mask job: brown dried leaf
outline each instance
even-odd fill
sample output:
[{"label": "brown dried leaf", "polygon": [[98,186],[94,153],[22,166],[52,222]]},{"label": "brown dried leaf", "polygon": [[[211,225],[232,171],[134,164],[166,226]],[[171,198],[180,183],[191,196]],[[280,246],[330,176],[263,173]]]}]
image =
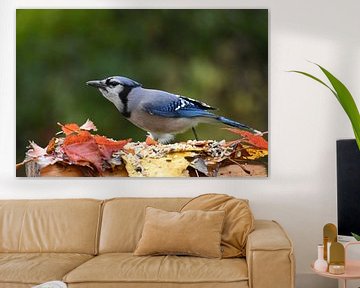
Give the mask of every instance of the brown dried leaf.
[{"label": "brown dried leaf", "polygon": [[219,168],[218,176],[221,177],[239,177],[250,176],[250,174],[245,172],[243,168],[242,170],[242,167],[236,164],[229,164],[231,165],[224,166]]},{"label": "brown dried leaf", "polygon": [[241,166],[245,169],[245,170],[249,172],[250,176],[267,176],[267,169],[265,165],[260,163],[247,163]]},{"label": "brown dried leaf", "polygon": [[82,170],[79,166],[74,165],[70,165],[66,166],[58,164],[53,164],[55,165],[49,165],[45,167],[40,170],[40,176],[43,177],[81,177],[85,176]]},{"label": "brown dried leaf", "polygon": [[124,165],[118,165],[120,166],[116,166],[112,169],[107,169],[104,171],[102,176],[107,177],[129,177],[129,175],[127,171],[126,170]]},{"label": "brown dried leaf", "polygon": [[56,142],[56,138],[54,136],[49,142],[46,148],[46,152],[49,154],[50,154],[55,151]]}]

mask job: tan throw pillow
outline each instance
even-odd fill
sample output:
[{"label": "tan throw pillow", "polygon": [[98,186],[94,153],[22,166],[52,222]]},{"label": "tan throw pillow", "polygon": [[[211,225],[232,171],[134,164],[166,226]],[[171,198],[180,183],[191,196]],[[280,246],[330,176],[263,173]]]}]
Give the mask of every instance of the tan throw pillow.
[{"label": "tan throw pillow", "polygon": [[189,255],[210,258],[221,258],[221,251],[220,244],[225,212],[223,211],[200,211],[170,212],[150,207],[146,208],[145,220],[141,237],[133,254],[138,256],[151,255]]},{"label": "tan throw pillow", "polygon": [[222,257],[224,258],[241,257],[246,256],[246,243],[248,234],[254,230],[254,218],[248,204],[248,200],[241,200],[225,194],[203,194],[191,200],[182,207],[181,211],[196,210],[201,210],[214,211],[221,210],[226,212],[225,217],[221,243],[222,251]]}]

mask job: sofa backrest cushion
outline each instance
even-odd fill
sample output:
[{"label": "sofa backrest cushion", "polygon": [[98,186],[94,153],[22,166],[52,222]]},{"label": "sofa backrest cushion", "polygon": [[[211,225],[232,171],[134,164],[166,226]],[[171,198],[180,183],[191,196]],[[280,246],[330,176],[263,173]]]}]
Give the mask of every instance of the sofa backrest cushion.
[{"label": "sofa backrest cushion", "polygon": [[179,211],[182,206],[190,200],[189,198],[118,198],[108,200],[104,202],[99,248],[99,253],[133,252],[141,236],[144,222],[145,210],[148,206],[169,211]]},{"label": "sofa backrest cushion", "polygon": [[222,258],[242,257],[246,257],[246,244],[248,235],[254,230],[254,217],[249,206],[249,201],[247,200],[237,199],[232,196],[224,194],[204,194],[190,200],[180,211],[196,210],[217,211],[222,210],[226,212],[224,227],[222,233],[221,245],[223,253]]},{"label": "sofa backrest cushion", "polygon": [[47,252],[97,254],[97,241],[101,212],[102,201],[87,199],[67,199],[65,200],[0,200],[0,252],[25,252],[30,253]]}]

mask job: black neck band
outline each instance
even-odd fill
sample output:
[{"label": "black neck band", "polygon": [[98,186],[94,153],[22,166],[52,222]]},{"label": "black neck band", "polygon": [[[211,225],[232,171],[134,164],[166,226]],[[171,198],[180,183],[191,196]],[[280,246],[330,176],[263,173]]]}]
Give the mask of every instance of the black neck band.
[{"label": "black neck band", "polygon": [[128,95],[133,88],[133,87],[128,86],[124,86],[123,90],[118,95],[123,105],[123,108],[121,112],[124,117],[129,118],[131,116],[131,112],[129,111],[128,110]]}]

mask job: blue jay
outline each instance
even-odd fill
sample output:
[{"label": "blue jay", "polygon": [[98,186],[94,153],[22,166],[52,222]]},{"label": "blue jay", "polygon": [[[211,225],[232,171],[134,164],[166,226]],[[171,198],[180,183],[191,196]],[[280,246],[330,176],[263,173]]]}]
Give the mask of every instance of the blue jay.
[{"label": "blue jay", "polygon": [[121,114],[138,127],[148,132],[151,137],[161,143],[168,143],[172,141],[175,134],[180,133],[192,128],[196,138],[197,138],[194,128],[198,123],[222,122],[226,125],[249,131],[256,134],[262,133],[245,125],[218,115],[209,112],[216,109],[204,103],[193,99],[163,91],[143,88],[141,84],[128,78],[120,76],[115,76],[100,80],[89,81],[85,83],[98,89],[104,97],[114,104]]}]

